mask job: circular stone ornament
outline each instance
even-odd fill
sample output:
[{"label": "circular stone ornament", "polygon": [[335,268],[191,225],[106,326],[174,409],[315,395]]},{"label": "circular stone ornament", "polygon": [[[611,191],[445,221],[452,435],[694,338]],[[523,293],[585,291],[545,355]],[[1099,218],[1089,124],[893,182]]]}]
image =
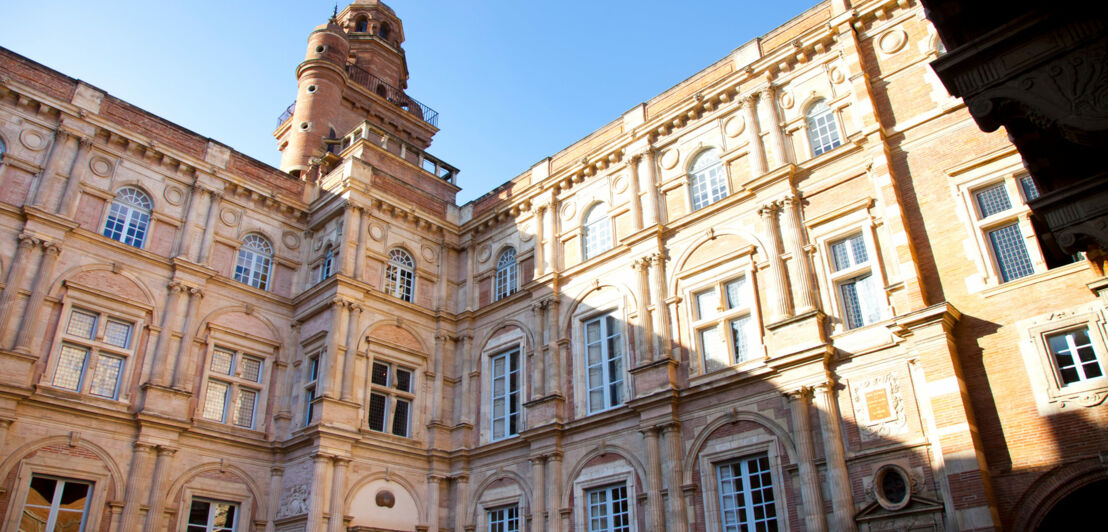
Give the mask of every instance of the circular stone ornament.
[{"label": "circular stone ornament", "polygon": [[628,180],[622,176],[617,176],[613,182],[613,188],[616,194],[622,194],[627,190],[628,186]]},{"label": "circular stone ornament", "polygon": [[395,504],[395,497],[391,491],[387,490],[382,490],[377,492],[375,499],[376,506],[387,508],[392,508]]},{"label": "circular stone ornament", "polygon": [[575,215],[576,211],[575,204],[571,202],[566,202],[563,206],[561,210],[561,215],[563,220],[569,220]]},{"label": "circular stone ornament", "polygon": [[878,469],[873,478],[873,484],[874,494],[879,504],[887,510],[893,511],[902,509],[910,502],[912,487],[912,482],[906,471],[897,465],[888,464]]},{"label": "circular stone ornament", "polygon": [[241,212],[235,209],[224,207],[219,214],[220,219],[226,226],[235,227],[239,224],[241,217]]},{"label": "circular stone ornament", "polygon": [[298,249],[301,243],[299,236],[295,233],[291,231],[285,231],[282,235],[282,241],[286,248],[293,250]]},{"label": "circular stone ornament", "polygon": [[422,255],[425,260],[433,264],[436,261],[437,255],[436,251],[430,246],[422,246]]},{"label": "circular stone ornament", "polygon": [[745,129],[745,119],[741,116],[733,116],[726,120],[724,126],[724,130],[727,136],[731,138],[735,138],[742,134]]},{"label": "circular stone ornament", "polygon": [[783,109],[790,109],[795,105],[795,100],[793,94],[789,91],[784,91],[780,98],[780,104]]},{"label": "circular stone ornament", "polygon": [[184,192],[181,188],[173,186],[167,186],[163,192],[163,196],[169,204],[176,206],[183,204],[184,200]]},{"label": "circular stone ornament", "polygon": [[99,156],[94,156],[89,163],[90,169],[94,174],[100,177],[109,177],[111,174],[114,166],[112,162],[106,158]]},{"label": "circular stone ornament", "polygon": [[669,170],[674,168],[677,164],[679,162],[680,154],[679,150],[675,148],[666,151],[662,154],[660,162],[663,169]]},{"label": "circular stone ornament", "polygon": [[897,28],[889,31],[880,36],[878,40],[878,46],[885,54],[892,54],[897,52],[903,48],[907,41],[907,33],[902,29]]},{"label": "circular stone ornament", "polygon": [[369,234],[372,239],[376,241],[381,241],[384,236],[384,231],[383,227],[375,223],[370,225]]},{"label": "circular stone ornament", "polygon": [[45,148],[47,144],[46,136],[41,132],[37,130],[29,128],[22,131],[19,136],[20,142],[28,149],[34,151],[39,151]]},{"label": "circular stone ornament", "polygon": [[488,261],[491,256],[491,250],[490,246],[486,244],[481,246],[478,250],[477,258],[481,263]]}]

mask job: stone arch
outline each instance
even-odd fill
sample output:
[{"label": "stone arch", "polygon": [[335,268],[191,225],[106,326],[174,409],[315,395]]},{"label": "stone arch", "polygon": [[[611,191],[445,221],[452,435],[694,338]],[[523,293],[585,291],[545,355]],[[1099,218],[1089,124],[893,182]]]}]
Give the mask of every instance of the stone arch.
[{"label": "stone arch", "polygon": [[[60,297],[63,283],[67,281],[76,282],[83,276],[94,276],[98,272],[105,272],[109,275],[118,277],[122,284],[114,290],[107,290],[116,295],[125,293],[120,288],[134,287],[131,291],[136,297],[125,297],[146,306],[150,307],[151,317],[151,323],[156,324],[161,320],[157,305],[157,300],[148,286],[137,276],[125,270],[121,272],[117,266],[111,264],[97,263],[76,266],[64,271],[54,279],[47,292],[51,296],[55,298]],[[142,299],[137,299],[138,294],[141,294]]]},{"label": "stone arch", "polygon": [[641,482],[646,482],[647,476],[643,465],[634,454],[621,446],[605,444],[597,446],[581,457],[575,464],[563,481],[561,506],[564,508],[569,506],[574,482],[592,459],[610,453],[618,455],[629,464]]},{"label": "stone arch", "polygon": [[402,322],[398,324],[396,319],[392,319],[382,318],[370,324],[362,330],[363,332],[359,339],[358,349],[360,349],[376,334],[387,330],[391,327],[393,330],[402,332],[407,337],[401,337],[397,339],[408,341],[408,343],[398,342],[393,342],[425,355],[429,354],[430,352],[420,334],[406,322]]},{"label": "stone arch", "polygon": [[[112,195],[112,202],[118,194],[120,190],[124,188],[133,188],[139,190],[150,199],[152,206],[151,211],[162,210],[165,206],[161,203],[165,200],[154,194],[153,194],[148,185],[137,179],[132,178],[112,182],[110,188]],[[110,205],[111,201],[106,202]],[[151,223],[155,220],[151,219]]]},{"label": "stone arch", "polygon": [[249,491],[254,503],[255,510],[257,515],[268,515],[267,500],[261,496],[261,491],[252,476],[240,467],[222,462],[207,462],[190,468],[177,477],[170,485],[166,492],[164,503],[166,508],[173,506],[172,502],[179,498],[183,489],[192,480],[205,472],[216,471],[233,474],[243,481]]},{"label": "stone arch", "polygon": [[400,486],[411,499],[416,507],[418,523],[423,523],[426,510],[426,503],[419,495],[419,490],[404,476],[386,470],[367,474],[362,477],[352,484],[343,498],[343,506],[344,514],[349,514],[355,499],[361,491],[375,481],[383,480]]},{"label": "stone arch", "polygon": [[1058,467],[1036,479],[1020,498],[1015,506],[1018,510],[1012,524],[1018,530],[1034,531],[1051,510],[1061,501],[1078,490],[1097,481],[1108,479],[1108,472],[1100,461],[1093,458]]},{"label": "stone arch", "polygon": [[497,321],[493,326],[488,328],[489,332],[485,334],[476,345],[480,346],[477,353],[483,353],[491,340],[500,332],[507,328],[515,327],[521,330],[527,346],[533,349],[537,347],[530,327],[519,320],[512,318]]},{"label": "stone arch", "polygon": [[211,311],[200,319],[196,331],[191,331],[198,334],[206,328],[208,324],[216,321],[221,317],[234,313],[241,313],[259,322],[268,334],[255,334],[255,336],[261,337],[279,344],[283,343],[283,337],[274,323],[255,308],[249,305],[225,305],[217,308]]},{"label": "stone arch", "polygon": [[[688,152],[683,163],[680,167],[684,169],[685,173],[689,174],[692,167],[692,163],[700,156],[709,151],[714,150],[721,155],[726,151],[724,147],[718,143],[712,142],[707,143],[700,143],[693,149]],[[719,159],[721,165],[727,166],[721,156]]]},{"label": "stone arch", "polygon": [[[11,473],[14,467],[24,460],[30,454],[46,447],[59,444],[70,445],[72,441],[70,436],[65,435],[47,437],[27,443],[12,451],[9,456],[0,463],[0,481],[7,478]],[[109,453],[97,444],[85,439],[81,439],[76,442],[76,446],[86,448],[100,460],[108,471],[112,486],[113,493],[116,498],[122,498],[124,491],[124,478],[119,467]]]},{"label": "stone arch", "polygon": [[776,437],[782,446],[788,459],[792,463],[797,463],[795,443],[787,430],[766,416],[754,412],[735,411],[718,416],[699,431],[683,461],[682,466],[683,483],[688,484],[692,482],[692,470],[701,452],[709,437],[719,428],[725,425],[741,421],[749,421],[763,427]]},{"label": "stone arch", "polygon": [[513,471],[507,470],[499,470],[492,473],[474,488],[470,499],[471,507],[466,516],[467,521],[465,526],[476,526],[481,496],[492,484],[500,480],[509,480],[518,485],[522,494],[522,498],[520,506],[520,518],[523,519],[524,509],[530,512],[532,500],[532,489],[522,476]]},{"label": "stone arch", "polygon": [[631,289],[621,284],[607,283],[601,283],[598,281],[582,289],[571,299],[571,303],[567,305],[561,316],[558,316],[558,321],[557,327],[562,328],[563,338],[570,338],[573,324],[571,318],[585,301],[588,296],[594,292],[600,291],[606,288],[611,288],[617,291],[626,304],[624,308],[625,312],[637,311],[640,305]]},{"label": "stone arch", "polygon": [[762,249],[766,249],[758,235],[746,229],[740,227],[727,226],[719,228],[715,228],[695,240],[684,248],[678,256],[677,260],[673,261],[673,266],[667,270],[667,293],[675,293],[680,275],[689,260],[698,249],[706,243],[722,236],[736,236],[745,240],[754,246],[755,253],[759,253]]}]

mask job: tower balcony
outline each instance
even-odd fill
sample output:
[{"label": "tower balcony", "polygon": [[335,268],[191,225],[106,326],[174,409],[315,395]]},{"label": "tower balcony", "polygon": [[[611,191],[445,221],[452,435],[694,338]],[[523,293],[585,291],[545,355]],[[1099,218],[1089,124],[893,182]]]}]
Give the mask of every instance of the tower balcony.
[{"label": "tower balcony", "polygon": [[355,65],[348,64],[346,68],[348,76],[352,81],[369,89],[379,96],[423,120],[425,122],[437,128],[439,113],[426,105],[409,96],[400,89],[395,87],[378,77]]},{"label": "tower balcony", "polygon": [[417,146],[398,137],[366,121],[354,128],[351,132],[339,139],[328,140],[328,151],[344,158],[349,155],[346,151],[361,141],[374,145],[416,166],[424,172],[450,184],[456,185],[456,179],[459,169],[429,154]]}]

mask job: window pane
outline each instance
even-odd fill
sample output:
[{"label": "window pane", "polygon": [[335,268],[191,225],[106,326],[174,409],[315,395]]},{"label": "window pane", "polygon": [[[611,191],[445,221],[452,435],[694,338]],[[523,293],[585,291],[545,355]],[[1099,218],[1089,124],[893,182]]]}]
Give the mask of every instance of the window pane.
[{"label": "window pane", "polygon": [[260,382],[262,366],[262,360],[254,357],[244,356],[241,361],[241,365],[240,369],[241,373],[241,378],[254,382]]},{"label": "window pane", "polygon": [[405,392],[412,392],[412,384],[411,380],[412,374],[410,371],[397,368],[395,371],[395,389]]},{"label": "window pane", "polygon": [[110,319],[106,323],[104,335],[104,342],[117,347],[125,349],[129,347],[132,325],[128,323]]},{"label": "window pane", "polygon": [[842,299],[844,316],[843,317],[847,329],[852,329],[865,325],[857,283],[858,279],[854,279],[843,283],[839,286]]},{"label": "window pane", "polygon": [[706,372],[711,372],[730,366],[730,358],[727,352],[726,346],[722,340],[716,327],[714,326],[699,331],[700,341],[704,362]]},{"label": "window pane", "polygon": [[749,345],[749,331],[752,322],[750,316],[743,316],[729,322],[729,328],[731,333],[732,345],[735,351],[735,362],[741,362],[752,359],[752,354]]},{"label": "window pane", "polygon": [[53,385],[58,387],[76,391],[80,389],[81,382],[88,349],[66,344],[62,346],[59,359],[53,380]]},{"label": "window pane", "polygon": [[750,305],[746,300],[746,281],[745,277],[741,277],[725,284],[726,304],[728,309],[744,308]]},{"label": "window pane", "polygon": [[374,362],[372,366],[371,378],[371,382],[376,385],[384,386],[388,386],[389,365]]},{"label": "window pane", "polygon": [[206,526],[211,504],[206,501],[193,500],[191,505],[189,515],[188,524]]},{"label": "window pane", "polygon": [[92,339],[95,328],[97,315],[77,310],[72,310],[65,334],[87,339]]},{"label": "window pane", "polygon": [[809,141],[814,157],[841,145],[841,140],[833,111],[827,106],[826,102],[821,100],[808,108],[806,122]]},{"label": "window pane", "polygon": [[835,242],[831,246],[831,254],[833,270],[838,271],[862,264],[868,261],[868,254],[866,250],[864,239],[860,233]]},{"label": "window pane", "polygon": [[974,193],[975,199],[978,206],[980,218],[986,218],[994,214],[1002,212],[1011,208],[1010,199],[1003,183],[1000,183],[978,191]]},{"label": "window pane", "polygon": [[212,526],[233,529],[235,523],[236,505],[225,503],[217,503],[216,506],[212,521]]},{"label": "window pane", "polygon": [[210,380],[208,383],[204,407],[202,413],[204,418],[220,422],[224,422],[224,416],[227,399],[227,395],[229,391],[229,385],[220,381]]},{"label": "window pane", "polygon": [[32,479],[29,492],[26,501],[27,504],[43,506],[51,506],[58,481],[54,479],[35,476]]},{"label": "window pane", "polygon": [[1020,178],[1019,182],[1026,201],[1030,201],[1038,198],[1040,195],[1039,191],[1032,177],[1028,175]]},{"label": "window pane", "polygon": [[385,396],[378,394],[371,394],[369,403],[368,414],[368,424],[370,429],[375,431],[384,432],[385,428],[385,423],[387,399]]},{"label": "window pane", "polygon": [[235,403],[232,423],[238,426],[252,429],[257,398],[257,391],[240,388]]},{"label": "window pane", "polygon": [[711,289],[694,294],[694,298],[697,311],[697,319],[708,319],[716,316],[719,302],[715,289]]},{"label": "window pane", "polygon": [[224,375],[230,375],[231,373],[233,358],[233,353],[218,349],[213,351],[213,353],[210,367],[210,371]]},{"label": "window pane", "polygon": [[84,483],[71,481],[65,481],[61,498],[59,502],[59,509],[74,510],[83,512],[86,503],[90,485]]},{"label": "window pane", "polygon": [[408,436],[408,420],[410,405],[408,401],[400,399],[395,399],[395,410],[392,425],[392,433],[401,436]]},{"label": "window pane", "polygon": [[109,398],[116,398],[118,391],[118,385],[123,366],[123,359],[118,357],[99,355],[97,361],[89,391],[92,394]]},{"label": "window pane", "polygon": [[988,237],[1003,283],[1026,276],[1034,273],[1024,240],[1017,224],[1012,224],[988,232]]}]

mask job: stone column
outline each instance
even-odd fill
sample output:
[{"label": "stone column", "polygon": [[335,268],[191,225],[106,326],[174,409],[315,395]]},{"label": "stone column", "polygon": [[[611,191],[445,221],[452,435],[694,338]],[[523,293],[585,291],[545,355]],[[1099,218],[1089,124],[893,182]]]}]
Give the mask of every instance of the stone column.
[{"label": "stone column", "polygon": [[472,424],[473,421],[472,416],[471,375],[473,371],[471,364],[472,354],[472,345],[473,335],[468,332],[462,336],[463,342],[461,364],[463,373],[462,378],[462,396],[461,423],[466,424]]},{"label": "stone column", "polygon": [[182,328],[182,337],[176,355],[172,384],[173,388],[185,390],[189,387],[188,379],[189,363],[191,357],[193,340],[195,336],[193,331],[200,301],[203,296],[203,292],[200,288],[188,287],[188,302],[184,324]]},{"label": "stone column", "polygon": [[[321,531],[330,529],[324,527],[323,513],[325,509],[330,510],[330,496],[333,489],[331,482],[332,457],[322,454],[314,454],[313,459],[313,472],[309,494],[307,523],[306,530],[311,531]],[[330,490],[326,486],[331,486]]]},{"label": "stone column", "polygon": [[548,522],[548,532],[560,532],[562,529],[562,523],[559,517],[562,497],[562,453],[557,451],[552,453],[548,456],[548,463],[547,486],[549,504],[547,506],[547,510],[549,515]]},{"label": "stone column", "polygon": [[650,296],[648,272],[650,261],[646,259],[637,259],[631,265],[638,278],[638,329],[635,341],[636,363],[648,363],[654,360],[652,313],[650,309]]},{"label": "stone column", "polygon": [[38,206],[44,206],[52,192],[54,176],[65,163],[66,153],[72,150],[74,145],[77,141],[78,137],[72,133],[59,129],[56,133],[49,155],[43,170],[39,175],[38,183],[31,187],[28,204]]},{"label": "stone column", "polygon": [[[656,529],[664,528],[665,518],[665,511],[661,492],[663,479],[663,471],[661,461],[659,441],[659,430],[656,426],[640,430],[644,437],[646,447],[648,496],[647,503],[648,508],[647,521],[647,526]],[[670,497],[676,496],[671,487]]]},{"label": "stone column", "polygon": [[444,353],[449,352],[444,350],[444,344],[449,340],[449,336],[441,332],[437,332],[435,336],[433,368],[434,374],[431,402],[431,423],[442,422],[442,404],[444,360]]},{"label": "stone column", "polygon": [[191,257],[189,253],[193,230],[196,218],[199,214],[201,199],[204,190],[198,183],[194,183],[191,187],[185,214],[185,219],[177,235],[172,252],[172,257],[181,257],[191,260]]},{"label": "stone column", "polygon": [[783,216],[785,235],[788,248],[796,265],[796,313],[802,313],[817,309],[818,303],[814,278],[804,229],[802,223],[800,212],[800,198],[789,195],[783,201]]},{"label": "stone column", "polygon": [[687,524],[684,518],[686,514],[684,502],[681,492],[681,486],[683,465],[682,464],[683,456],[680,432],[680,426],[676,423],[669,423],[662,428],[666,441],[666,459],[669,463],[666,480],[667,484],[667,510],[669,523],[667,530],[674,532],[687,532]]},{"label": "stone column", "polygon": [[739,105],[744,112],[744,116],[746,123],[747,138],[749,145],[749,158],[751,175],[754,177],[760,176],[766,172],[767,166],[765,151],[761,136],[756,108],[756,98],[753,94],[739,100]]},{"label": "stone column", "polygon": [[6,437],[11,425],[14,421],[14,419],[0,418],[0,448],[3,448],[6,441]]},{"label": "stone column", "polygon": [[171,281],[167,287],[169,293],[166,303],[162,321],[160,325],[161,329],[158,335],[151,358],[151,366],[149,378],[149,382],[158,385],[166,385],[167,362],[169,357],[168,350],[171,336],[177,328],[177,315],[183,293],[187,292],[187,287],[178,281]]},{"label": "stone column", "polygon": [[531,530],[535,532],[541,532],[546,530],[545,522],[546,516],[545,494],[544,489],[546,484],[545,475],[545,465],[546,457],[542,456],[537,456],[530,459],[532,470],[532,494],[531,517]]},{"label": "stone column", "polygon": [[557,241],[558,237],[556,221],[557,210],[557,206],[556,202],[552,202],[545,210],[543,220],[544,227],[543,232],[546,239],[544,254],[546,265],[545,273],[552,273],[558,271]]},{"label": "stone column", "polygon": [[531,401],[546,396],[546,376],[547,364],[545,355],[544,340],[545,335],[544,318],[545,301],[538,301],[532,305],[533,329],[535,333],[535,339],[533,349],[533,362],[529,371],[531,383]]},{"label": "stone column", "polygon": [[428,493],[427,500],[427,515],[425,519],[428,524],[428,532],[436,532],[440,531],[440,510],[441,488],[442,482],[446,479],[442,475],[436,474],[429,474],[427,478]]},{"label": "stone column", "polygon": [[813,393],[811,388],[803,387],[796,391],[785,394],[789,402],[799,460],[798,469],[806,530],[815,532],[828,530],[823,508],[823,502],[819,474],[815,464],[815,451],[811,433],[809,403]]},{"label": "stone column", "polygon": [[368,214],[365,209],[361,207],[357,207],[358,219],[357,242],[354,260],[354,278],[361,281],[366,281],[365,276],[366,244],[367,223]]},{"label": "stone column", "polygon": [[562,380],[563,376],[562,367],[562,359],[559,347],[559,342],[561,335],[558,320],[559,304],[557,294],[546,301],[548,323],[546,329],[548,340],[546,357],[547,363],[545,391],[547,395],[561,393]]},{"label": "stone column", "polygon": [[24,310],[24,318],[19,330],[16,341],[15,350],[26,353],[38,353],[42,338],[42,330],[47,318],[44,314],[43,305],[46,293],[53,278],[53,270],[61,250],[56,243],[49,242],[43,242],[42,246],[44,254],[37,273],[27,305]]},{"label": "stone column", "polygon": [[352,233],[358,231],[356,220],[358,218],[356,207],[348,203],[345,206],[343,216],[342,237],[339,258],[341,263],[338,271],[345,276],[353,277],[355,268],[355,258],[350,256],[351,254],[346,252],[351,248],[350,244]]},{"label": "stone column", "polygon": [[831,493],[833,512],[829,525],[831,530],[847,532],[856,531],[856,524],[854,520],[854,505],[850,480],[845,459],[845,452],[841,429],[841,418],[834,381],[817,387],[819,400],[818,406],[823,437],[824,453],[826,457],[828,488]]},{"label": "stone column", "polygon": [[665,295],[666,291],[665,282],[665,256],[659,252],[649,256],[651,279],[650,289],[652,306],[651,314],[653,321],[653,330],[654,346],[652,359],[663,359],[669,357],[669,338],[668,315]]},{"label": "stone column", "polygon": [[163,492],[169,464],[177,449],[158,445],[149,497],[147,502],[148,510],[144,530],[146,532],[159,532],[161,523],[164,519],[163,512],[163,506],[165,494]]},{"label": "stone column", "polygon": [[789,295],[784,263],[781,257],[780,242],[780,231],[777,221],[778,206],[770,202],[759,209],[759,213],[762,218],[764,229],[763,239],[766,246],[766,253],[769,263],[770,323],[776,322],[791,316],[791,299]]},{"label": "stone column", "polygon": [[271,466],[269,488],[267,495],[266,518],[265,532],[275,532],[275,526],[274,521],[277,517],[278,508],[280,504],[280,495],[284,471],[284,467],[280,466]]},{"label": "stone column", "polygon": [[93,139],[83,136],[79,141],[78,151],[71,166],[65,188],[59,202],[56,212],[67,218],[73,218],[77,208],[79,185],[85,174],[93,145]]},{"label": "stone column", "polygon": [[468,475],[459,475],[455,477],[456,495],[455,518],[455,523],[454,532],[466,532],[466,526],[468,511]]},{"label": "stone column", "polygon": [[345,532],[344,522],[346,481],[346,472],[350,459],[343,457],[334,457],[329,509],[330,517],[328,523],[328,532]]},{"label": "stone column", "polygon": [[777,108],[774,89],[771,87],[765,87],[760,92],[759,102],[763,112],[770,123],[765,126],[770,137],[773,148],[773,157],[770,159],[772,168],[776,168],[788,162],[788,153],[786,149],[784,134],[781,127]]},{"label": "stone column", "polygon": [[660,211],[660,204],[658,194],[658,183],[656,165],[656,155],[653,148],[648,147],[643,154],[643,165],[645,170],[646,192],[645,190],[646,208],[646,213],[644,223],[647,226],[653,226],[662,223],[663,218]]},{"label": "stone column", "polygon": [[108,529],[112,532],[124,532],[121,530],[122,522],[121,516],[123,509],[123,504],[118,501],[109,501],[107,504],[109,508],[109,525]]},{"label": "stone column", "polygon": [[471,241],[467,247],[467,251],[466,258],[467,262],[466,277],[466,304],[465,306],[466,310],[475,310],[478,306],[478,294],[479,290],[475,281],[475,273],[477,265],[476,256],[476,243]]},{"label": "stone column", "polygon": [[341,400],[346,401],[354,401],[354,378],[356,357],[360,341],[360,316],[363,309],[361,305],[354,303],[349,303],[349,318],[346,333],[346,346],[344,368],[341,374]]},{"label": "stone column", "polygon": [[545,261],[546,257],[544,240],[545,236],[544,228],[545,222],[545,213],[548,209],[548,205],[536,205],[533,212],[535,236],[534,258],[534,278],[538,278],[545,274]]},{"label": "stone column", "polygon": [[341,298],[334,298],[331,303],[331,321],[325,354],[320,360],[319,377],[317,383],[316,394],[331,398],[337,398],[341,396],[341,381],[337,380],[343,361],[340,357],[340,341],[343,325],[347,321],[346,312],[346,301]]},{"label": "stone column", "polygon": [[154,450],[154,446],[141,442],[134,442],[132,456],[125,489],[123,514],[120,521],[121,525],[120,529],[124,531],[134,531],[141,530],[139,519],[140,506],[145,502],[149,488],[147,484],[150,478],[151,456]]},{"label": "stone column", "polygon": [[632,219],[633,231],[637,232],[643,228],[643,222],[642,203],[640,195],[639,170],[639,165],[642,159],[641,153],[631,156],[628,166],[630,171],[629,187],[630,199],[630,211]]},{"label": "stone column", "polygon": [[30,254],[39,247],[40,240],[27,233],[20,233],[18,237],[18,243],[16,252],[9,266],[4,288],[0,295],[0,337],[1,345],[8,346],[7,340],[10,336],[13,327],[18,325],[21,316],[13,314],[13,309],[15,301],[22,287],[27,267],[31,259]]},{"label": "stone column", "polygon": [[300,336],[301,322],[293,320],[289,325],[290,333],[284,349],[284,355],[286,363],[282,372],[282,381],[273,381],[285,383],[281,389],[287,392],[277,394],[280,398],[279,412],[285,413],[291,415],[292,405],[294,398],[299,398],[299,393],[294,391],[297,383],[297,373],[301,373],[292,369],[293,360],[298,356],[300,349],[299,340]]},{"label": "stone column", "polygon": [[220,205],[223,193],[205,189],[209,198],[209,205],[204,228],[197,257],[197,263],[207,266],[210,260],[214,228]]}]

